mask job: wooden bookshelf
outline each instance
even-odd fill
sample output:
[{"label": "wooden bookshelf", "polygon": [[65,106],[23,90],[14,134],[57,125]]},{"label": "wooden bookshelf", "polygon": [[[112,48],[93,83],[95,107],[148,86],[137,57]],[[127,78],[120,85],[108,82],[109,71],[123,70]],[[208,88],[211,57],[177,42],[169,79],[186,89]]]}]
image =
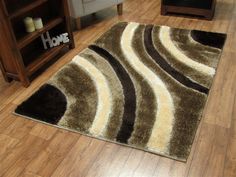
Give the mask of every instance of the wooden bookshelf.
[{"label": "wooden bookshelf", "polygon": [[[74,48],[74,41],[71,29],[70,22],[68,4],[67,0],[0,0],[0,22],[1,26],[0,31],[0,35],[2,36],[2,40],[0,44],[0,68],[6,81],[10,82],[13,79],[21,81],[23,85],[27,87],[30,84],[31,76],[44,66],[48,62],[53,59],[65,48]],[[48,31],[50,32],[51,36],[56,36],[66,32],[69,34],[70,42],[44,51],[44,48],[40,36]],[[41,17],[43,21],[44,27],[41,29],[31,33],[27,33],[24,26],[23,19],[28,16],[33,17]]]}]

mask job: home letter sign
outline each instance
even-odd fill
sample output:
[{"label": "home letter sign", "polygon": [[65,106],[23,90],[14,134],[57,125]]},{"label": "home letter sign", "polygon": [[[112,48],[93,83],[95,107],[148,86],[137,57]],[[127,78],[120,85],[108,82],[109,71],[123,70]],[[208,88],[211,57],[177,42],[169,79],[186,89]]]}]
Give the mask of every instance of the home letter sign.
[{"label": "home letter sign", "polygon": [[41,39],[43,43],[45,51],[47,49],[48,49],[47,43],[48,44],[50,48],[55,47],[61,44],[62,43],[67,43],[69,42],[68,33],[64,33],[58,36],[51,38],[49,32],[46,32],[46,36],[45,38],[43,33],[41,36]]}]

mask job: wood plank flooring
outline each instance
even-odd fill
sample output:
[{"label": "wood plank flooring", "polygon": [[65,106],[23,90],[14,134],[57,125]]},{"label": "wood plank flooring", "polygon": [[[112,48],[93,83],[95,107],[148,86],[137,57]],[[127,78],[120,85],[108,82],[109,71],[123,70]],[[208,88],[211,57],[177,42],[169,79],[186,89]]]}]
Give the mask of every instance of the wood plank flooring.
[{"label": "wood plank flooring", "polygon": [[[42,74],[34,80],[29,88],[23,88],[19,82],[5,83],[1,75],[0,78],[0,176],[7,177],[92,177],[96,176],[103,177],[224,177],[236,177],[236,32],[236,0],[218,0],[215,17],[213,21],[208,21],[189,18],[169,16],[160,16],[160,0],[126,0],[124,3],[124,13],[121,17],[116,15],[116,8],[111,8],[98,13],[94,16],[89,16],[82,19],[82,23],[86,25],[82,30],[74,33],[76,44],[76,48],[65,55]],[[118,21],[133,21],[143,23],[151,23],[159,25],[167,25],[173,27],[202,30],[227,33],[228,37],[220,63],[201,122],[187,163],[183,163],[166,158],[141,151],[102,141],[52,127],[19,117],[12,115],[12,112],[16,106],[29,96],[60,68],[72,59],[74,55],[83,49],[96,39]]]}]

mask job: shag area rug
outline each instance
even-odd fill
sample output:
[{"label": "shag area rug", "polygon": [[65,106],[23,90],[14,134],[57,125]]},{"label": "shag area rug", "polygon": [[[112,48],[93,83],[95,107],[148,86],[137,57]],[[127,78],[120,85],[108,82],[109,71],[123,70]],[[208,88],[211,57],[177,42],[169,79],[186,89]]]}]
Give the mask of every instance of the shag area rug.
[{"label": "shag area rug", "polygon": [[86,135],[136,148],[182,161],[186,161],[204,108],[222,50],[226,36],[223,34],[172,28],[165,26],[143,25],[144,24],[122,22],[115,25],[95,42],[76,56],[66,65],[61,69],[44,85],[29,98],[16,108],[15,113],[22,116],[81,133]]}]

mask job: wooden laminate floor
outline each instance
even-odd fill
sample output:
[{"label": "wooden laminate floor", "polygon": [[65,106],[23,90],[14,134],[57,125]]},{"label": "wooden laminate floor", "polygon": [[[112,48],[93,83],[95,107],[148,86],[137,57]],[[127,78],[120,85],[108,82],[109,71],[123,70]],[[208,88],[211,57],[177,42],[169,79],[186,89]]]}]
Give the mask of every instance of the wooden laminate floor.
[{"label": "wooden laminate floor", "polygon": [[[23,88],[19,82],[5,83],[1,75],[0,77],[0,176],[16,177],[14,176],[41,177],[51,176],[56,177],[91,177],[95,176],[110,177],[205,177],[236,177],[236,32],[236,1],[232,0],[218,0],[217,5],[215,19],[211,21],[192,19],[180,17],[174,17],[160,16],[160,0],[126,0],[124,4],[124,15],[119,17],[116,14],[116,9],[112,8],[99,13],[95,16],[87,17],[82,20],[85,26],[81,31],[75,32],[76,48],[68,53],[50,67],[42,74],[34,80],[29,88]],[[101,141],[77,134],[38,123],[11,114],[15,107],[31,94],[62,66],[72,59],[74,55],[83,49],[118,21],[132,21],[144,23],[150,23],[190,29],[196,29],[210,31],[228,33],[228,38],[226,44],[203,117],[200,125],[187,164],[141,151],[106,142]]]}]

